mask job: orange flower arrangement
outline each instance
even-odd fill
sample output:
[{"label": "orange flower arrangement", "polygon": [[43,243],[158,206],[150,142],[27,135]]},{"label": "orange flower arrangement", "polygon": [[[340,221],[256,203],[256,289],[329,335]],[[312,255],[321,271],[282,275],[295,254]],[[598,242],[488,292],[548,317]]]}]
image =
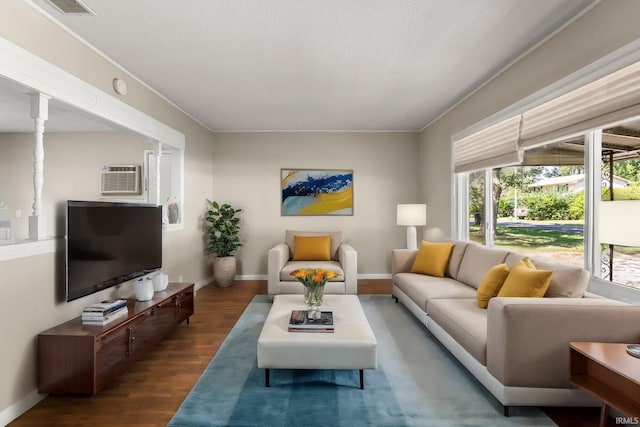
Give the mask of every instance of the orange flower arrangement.
[{"label": "orange flower arrangement", "polygon": [[295,278],[299,281],[306,287],[311,287],[324,286],[328,280],[330,280],[336,277],[336,273],[332,271],[324,269],[318,268],[320,269],[297,269],[292,271],[290,275]]},{"label": "orange flower arrangement", "polygon": [[310,306],[317,306],[322,305],[324,292],[324,287],[327,281],[336,277],[336,273],[332,271],[320,268],[316,269],[295,269],[289,274],[303,284],[305,287],[305,303]]}]

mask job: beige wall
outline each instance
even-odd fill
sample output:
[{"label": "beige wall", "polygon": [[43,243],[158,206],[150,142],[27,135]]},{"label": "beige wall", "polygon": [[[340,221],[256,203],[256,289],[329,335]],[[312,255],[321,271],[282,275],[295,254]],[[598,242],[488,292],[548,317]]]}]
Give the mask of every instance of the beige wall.
[{"label": "beige wall", "polygon": [[424,238],[435,239],[450,237],[451,227],[451,137],[456,133],[534,93],[639,38],[640,30],[637,19],[640,14],[640,2],[633,0],[604,0],[587,13],[475,93],[421,132],[421,170],[422,196],[430,206],[435,206],[439,209],[430,209],[427,226],[424,230]]},{"label": "beige wall", "polygon": [[[101,90],[113,94],[110,81],[118,75],[128,83],[128,94],[119,99],[184,134],[186,139],[185,158],[185,224],[183,230],[166,232],[163,241],[164,257],[163,266],[172,280],[180,279],[197,282],[210,278],[207,259],[202,241],[201,219],[204,208],[203,200],[212,193],[212,133],[200,125],[36,12],[22,0],[2,0],[0,4],[0,36],[80,78]],[[115,290],[106,291],[69,303],[60,303],[56,291],[60,281],[62,252],[0,262],[0,285],[3,297],[0,307],[0,321],[4,345],[0,351],[0,376],[3,380],[0,389],[0,422],[10,415],[23,409],[25,402],[34,401],[36,384],[36,337],[39,332],[78,315],[84,305],[112,295]],[[53,197],[46,191],[58,187],[62,188],[71,183],[57,175],[50,183],[45,182],[44,198]],[[51,159],[45,152],[45,173],[49,179],[54,170],[48,170],[48,163],[56,158],[53,150]],[[22,170],[15,172],[21,175],[28,174],[27,182],[31,182],[30,159]],[[115,159],[126,154],[126,150],[113,153]],[[125,286],[118,292],[126,294],[131,292],[131,288]],[[91,183],[81,183],[82,188],[90,192]],[[68,166],[74,166],[74,157],[68,157]],[[24,205],[25,195],[18,205]],[[9,182],[16,182],[12,175]],[[0,157],[7,155],[2,151]]]},{"label": "beige wall", "polygon": [[[342,230],[344,238],[358,250],[358,272],[365,275],[388,274],[390,270],[390,249],[405,246],[405,229],[395,224],[397,203],[418,203],[418,184],[415,179],[418,174],[418,136],[414,133],[253,133],[237,134],[231,133],[215,135],[213,183],[214,190],[209,198],[222,202],[227,202],[242,209],[241,238],[244,245],[239,252],[240,275],[265,275],[267,271],[267,250],[284,239],[284,230],[289,229],[322,230]],[[323,216],[301,217],[281,216],[280,211],[280,168],[354,169],[354,216]]]}]

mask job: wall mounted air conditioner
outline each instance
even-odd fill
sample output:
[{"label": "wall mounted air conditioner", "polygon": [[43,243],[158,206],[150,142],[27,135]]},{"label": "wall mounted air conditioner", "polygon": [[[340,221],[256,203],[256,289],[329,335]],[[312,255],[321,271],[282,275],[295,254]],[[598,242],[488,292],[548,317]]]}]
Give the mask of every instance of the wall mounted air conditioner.
[{"label": "wall mounted air conditioner", "polygon": [[141,195],[141,166],[137,165],[104,165],[101,171],[101,193],[104,195],[131,194]]}]

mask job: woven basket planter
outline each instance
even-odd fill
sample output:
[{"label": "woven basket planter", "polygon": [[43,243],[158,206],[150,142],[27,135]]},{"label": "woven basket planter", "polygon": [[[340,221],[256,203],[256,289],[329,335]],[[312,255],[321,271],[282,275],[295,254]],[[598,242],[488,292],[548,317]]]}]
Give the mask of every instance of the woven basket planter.
[{"label": "woven basket planter", "polygon": [[233,283],[236,273],[236,258],[233,256],[229,256],[225,257],[215,257],[213,263],[213,267],[214,279],[218,287],[229,287]]}]

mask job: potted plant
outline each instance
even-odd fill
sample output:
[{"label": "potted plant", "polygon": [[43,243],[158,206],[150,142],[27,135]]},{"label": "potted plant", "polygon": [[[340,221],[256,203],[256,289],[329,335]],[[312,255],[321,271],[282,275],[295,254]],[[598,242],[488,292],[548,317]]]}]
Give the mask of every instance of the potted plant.
[{"label": "potted plant", "polygon": [[240,229],[239,224],[240,220],[237,215],[243,209],[236,209],[227,203],[221,204],[214,201],[207,200],[209,207],[205,218],[208,238],[208,252],[214,255],[213,268],[214,278],[217,285],[221,287],[227,287],[231,285],[236,274],[236,258],[231,254],[241,245],[238,235]]}]

